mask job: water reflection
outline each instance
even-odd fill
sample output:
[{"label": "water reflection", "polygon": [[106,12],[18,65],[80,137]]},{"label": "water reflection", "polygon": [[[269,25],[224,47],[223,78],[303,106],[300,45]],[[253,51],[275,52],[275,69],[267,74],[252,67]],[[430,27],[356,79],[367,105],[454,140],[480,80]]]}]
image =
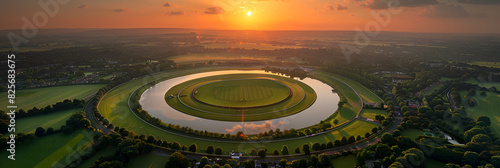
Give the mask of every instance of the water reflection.
[{"label": "water reflection", "polygon": [[238,131],[242,131],[247,134],[254,134],[278,128],[282,130],[294,128],[303,128],[318,123],[322,120],[326,119],[336,111],[338,103],[340,99],[336,93],[332,93],[332,87],[317,80],[309,78],[306,78],[300,81],[310,86],[316,92],[317,96],[315,103],[303,111],[292,115],[280,118],[263,121],[243,122],[219,121],[201,118],[183,113],[176,110],[171,107],[165,102],[164,97],[165,93],[172,87],[180,83],[190,80],[203,77],[228,74],[269,74],[276,75],[278,74],[267,73],[262,70],[224,70],[222,71],[213,71],[194,74],[173,78],[159,83],[145,91],[141,97],[140,102],[144,110],[148,111],[152,117],[156,117],[166,123],[190,127],[196,130],[204,130],[212,132],[224,133],[234,133]]}]

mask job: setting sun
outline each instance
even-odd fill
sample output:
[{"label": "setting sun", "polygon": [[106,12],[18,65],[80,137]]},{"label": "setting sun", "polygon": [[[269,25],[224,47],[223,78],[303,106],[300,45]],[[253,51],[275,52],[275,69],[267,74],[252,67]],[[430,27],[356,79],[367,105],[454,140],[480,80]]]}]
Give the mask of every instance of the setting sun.
[{"label": "setting sun", "polygon": [[251,16],[252,14],[249,10],[247,13],[248,16]]}]

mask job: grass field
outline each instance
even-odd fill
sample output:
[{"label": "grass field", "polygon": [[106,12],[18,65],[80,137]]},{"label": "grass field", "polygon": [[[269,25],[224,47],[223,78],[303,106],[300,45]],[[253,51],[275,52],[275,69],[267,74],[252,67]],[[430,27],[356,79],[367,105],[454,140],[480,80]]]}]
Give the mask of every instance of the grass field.
[{"label": "grass field", "polygon": [[136,157],[135,157],[124,167],[129,168],[140,168],[138,167],[147,168],[164,168],[168,160],[168,156],[165,156],[160,153],[155,153],[157,152],[153,151],[151,153],[140,155]]},{"label": "grass field", "polygon": [[498,82],[492,82],[484,81],[480,81],[474,78],[471,78],[465,81],[465,82],[473,84],[476,84],[480,86],[481,87],[490,88],[490,87],[494,86],[498,89],[500,89],[500,83]]},{"label": "grass field", "polygon": [[360,116],[371,119],[375,120],[375,116],[380,114],[381,115],[385,117],[389,116],[388,115],[388,114],[385,110],[373,109],[363,109],[361,112]]},{"label": "grass field", "polygon": [[338,168],[354,168],[356,163],[357,163],[357,160],[355,155],[348,155],[346,156],[342,156],[338,158],[332,160],[333,167]]},{"label": "grass field", "polygon": [[[33,107],[42,108],[60,101],[67,99],[79,99],[83,98],[88,95],[99,90],[99,89],[105,85],[99,84],[94,84],[90,85],[75,85],[61,86],[40,88],[20,90],[16,90],[16,104],[18,107],[18,109],[22,109],[26,110],[33,108]],[[1,105],[7,106],[8,102],[7,96],[7,92],[2,92],[0,95],[1,96],[0,101]]]},{"label": "grass field", "polygon": [[23,118],[16,120],[16,132],[21,133],[34,133],[37,127],[42,127],[47,130],[47,128],[51,127],[55,130],[60,129],[61,126],[65,124],[65,122],[70,116],[76,112],[81,111],[83,110],[81,109],[76,108],[70,110],[60,111],[48,114],[34,116]]},{"label": "grass field", "polygon": [[290,92],[288,87],[273,80],[265,79],[242,79],[240,80],[225,80],[208,83],[198,87],[195,91],[194,96],[200,101],[218,106],[233,107],[248,107],[269,105],[284,100],[289,96]]},{"label": "grass field", "polygon": [[482,66],[487,67],[497,68],[500,68],[500,62],[484,62],[478,61],[474,61],[467,64]]},{"label": "grass field", "polygon": [[[281,149],[282,145],[287,145],[291,149],[301,146],[305,143],[311,143],[318,142],[323,143],[334,140],[341,137],[338,135],[363,135],[375,126],[379,126],[372,123],[356,120],[340,130],[334,131],[330,133],[303,139],[292,140],[288,140],[276,142],[252,144],[243,142],[244,143],[238,143],[216,142],[198,140],[174,135],[157,129],[141,121],[130,112],[127,105],[127,100],[132,91],[146,82],[151,81],[165,77],[173,77],[198,72],[213,70],[213,68],[197,68],[199,69],[194,69],[179,71],[174,71],[157,73],[152,75],[127,82],[105,95],[98,108],[103,116],[116,126],[123,127],[133,131],[137,134],[154,135],[158,138],[171,142],[176,141],[189,145],[192,143],[196,143],[199,149],[206,149],[207,145],[221,146],[225,152],[233,150],[242,152],[247,151],[248,153],[253,149],[259,147],[266,147],[270,153],[275,149]],[[359,103],[356,104],[357,101],[355,101],[345,106],[338,116],[343,117],[347,120],[355,116],[361,107]],[[342,85],[342,83],[329,79],[326,83],[333,86]],[[357,100],[357,95],[353,94],[343,93],[350,96],[351,100]],[[355,106],[358,110],[346,108],[348,106]],[[322,75],[316,74],[315,73],[316,78]],[[345,84],[344,87],[339,89],[348,88]],[[350,115],[350,118],[344,115]]]},{"label": "grass field", "polygon": [[[491,122],[491,128],[492,132],[496,133],[496,135],[500,135],[500,113],[498,112],[500,108],[500,95],[490,92],[485,92],[487,93],[487,97],[482,97],[477,94],[477,96],[475,96],[471,97],[478,101],[476,102],[478,103],[477,107],[472,107],[466,108],[466,112],[470,115],[468,116],[474,120],[475,120],[480,116],[482,115],[487,116],[490,118]],[[466,95],[466,91],[461,91],[460,94],[462,95]],[[465,97],[461,99],[465,100]]]},{"label": "grass field", "polygon": [[412,139],[414,139],[421,135],[424,135],[422,134],[428,131],[425,131],[417,129],[410,128],[408,129],[407,129],[401,132],[402,137],[403,136],[406,136]]},{"label": "grass field", "polygon": [[[88,130],[78,130],[73,133],[69,134],[57,133],[55,134],[34,139],[33,141],[27,141],[20,145],[16,145],[16,162],[8,161],[2,162],[2,167],[38,167],[42,168],[49,167],[59,167],[67,165],[74,157],[66,158],[70,156],[81,151],[82,147],[86,146],[92,141],[92,137],[94,133]],[[7,158],[8,152],[2,152],[0,155],[3,158]]]}]

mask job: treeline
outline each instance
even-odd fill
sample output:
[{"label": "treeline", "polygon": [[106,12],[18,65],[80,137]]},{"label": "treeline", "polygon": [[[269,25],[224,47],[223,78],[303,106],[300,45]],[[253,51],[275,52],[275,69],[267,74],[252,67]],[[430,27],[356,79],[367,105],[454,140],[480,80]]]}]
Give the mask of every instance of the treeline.
[{"label": "treeline", "polygon": [[45,106],[47,107],[41,108],[33,107],[33,108],[28,110],[28,111],[21,109],[16,112],[16,118],[21,118],[33,116],[46,114],[54,112],[59,111],[67,110],[75,108],[80,108],[84,106],[85,105],[85,101],[84,100],[74,99],[72,101],[68,99],[64,99],[66,100],[50,105]]},{"label": "treeline", "polygon": [[270,72],[276,74],[288,76],[291,78],[293,78],[297,77],[301,79],[301,80],[307,77],[307,75],[306,73],[303,69],[299,68],[287,69],[283,68],[271,67],[267,67],[267,66],[261,69],[265,71],[266,72]]}]

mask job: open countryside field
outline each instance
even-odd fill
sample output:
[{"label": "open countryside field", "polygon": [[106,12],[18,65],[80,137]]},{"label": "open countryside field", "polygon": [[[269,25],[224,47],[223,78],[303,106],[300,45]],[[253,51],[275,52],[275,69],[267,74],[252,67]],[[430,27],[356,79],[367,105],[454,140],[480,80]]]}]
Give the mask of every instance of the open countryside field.
[{"label": "open countryside field", "polygon": [[375,109],[363,109],[361,112],[360,116],[371,119],[375,120],[375,116],[377,115],[381,115],[385,117],[389,116],[388,115],[388,114],[385,110]]},{"label": "open countryside field", "polygon": [[476,84],[480,86],[481,87],[489,88],[493,86],[497,88],[498,89],[500,89],[500,83],[498,82],[490,82],[486,80],[483,80],[479,81],[479,80],[475,78],[471,78],[465,81],[465,82],[473,84]]},{"label": "open countryside field", "polygon": [[[466,112],[470,115],[471,118],[475,120],[478,117],[482,115],[487,116],[490,118],[491,122],[491,130],[498,135],[500,135],[500,113],[497,112],[500,110],[500,95],[490,92],[486,92],[488,96],[484,97],[483,97],[479,95],[479,91],[477,95],[472,97],[473,99],[477,100],[477,107],[472,107],[466,108]],[[461,91],[460,94],[462,95],[466,95],[467,91]],[[465,100],[465,97],[461,99]]]},{"label": "open countryside field", "polygon": [[[2,163],[2,167],[33,167],[38,168],[53,167],[60,164],[62,165],[58,167],[67,165],[69,157],[73,154],[78,153],[82,148],[86,146],[91,142],[92,142],[93,132],[88,130],[77,130],[70,134],[57,133],[48,136],[44,136],[36,139],[32,141],[28,140],[21,145],[16,145],[16,160],[21,160],[17,162],[6,162]],[[8,151],[0,153],[0,157],[7,158]],[[35,148],[37,152],[33,152]]]},{"label": "open countryside field", "polygon": [[486,62],[478,61],[474,61],[467,64],[473,65],[476,65],[481,66],[495,68],[500,68],[500,62]]},{"label": "open countryside field", "polygon": [[[88,85],[74,85],[60,86],[40,88],[20,90],[16,90],[16,103],[19,109],[23,109],[26,111],[34,107],[42,108],[60,101],[67,99],[81,99],[88,95],[97,91],[105,85],[101,84],[90,84]],[[6,106],[8,103],[7,92],[1,92],[0,104]]]},{"label": "open countryside field", "polygon": [[65,125],[65,121],[73,114],[77,112],[82,111],[82,109],[74,108],[76,109],[72,109],[63,111],[59,111],[47,114],[32,116],[19,119],[16,120],[17,125],[16,126],[16,132],[21,133],[34,133],[37,127],[42,127],[46,130],[48,129],[47,128],[51,127],[55,130],[59,130],[62,125]]},{"label": "open countryside field", "polygon": [[211,60],[214,61],[221,61],[238,60],[242,59],[251,60],[268,60],[272,59],[271,57],[259,56],[245,55],[241,54],[221,53],[214,54],[212,53],[192,53],[194,54],[189,54],[171,57],[170,60],[172,60],[178,64],[190,63],[199,62],[207,62]]},{"label": "open countryside field", "polygon": [[[323,143],[341,138],[341,135],[363,135],[377,125],[372,123],[356,120],[348,125],[343,129],[317,136],[295,140],[289,140],[267,143],[252,144],[236,142],[235,143],[219,142],[215,142],[204,140],[199,140],[181,136],[174,135],[155,128],[143,122],[131,113],[127,105],[127,100],[132,91],[146,82],[151,81],[165,77],[172,77],[189,74],[190,73],[213,70],[213,68],[203,68],[201,69],[193,69],[181,71],[171,71],[156,73],[149,76],[130,81],[111,91],[107,94],[100,103],[98,109],[103,116],[116,126],[120,127],[124,127],[135,132],[137,134],[154,135],[158,138],[171,142],[176,141],[183,143],[181,144],[189,145],[193,143],[197,144],[199,149],[205,150],[208,145],[219,146],[223,147],[224,152],[228,152],[232,149],[249,152],[256,147],[264,147],[268,149],[268,152],[272,152],[275,149],[281,149],[282,145],[288,145],[290,149],[301,146],[304,143],[311,143],[318,142]],[[351,119],[355,116],[361,107],[359,104],[353,103],[357,108],[358,110],[350,110],[346,107],[342,108],[348,110],[339,114],[340,117],[346,117],[345,114],[350,115],[350,118],[346,119],[346,121]],[[344,85],[336,80],[332,82],[327,81],[328,84],[334,83],[336,85]],[[357,97],[355,94],[347,94],[350,96],[354,95],[356,97],[350,97],[356,101]],[[344,87],[338,89],[349,89],[345,84]],[[320,76],[322,75],[315,74],[315,76]]]}]

